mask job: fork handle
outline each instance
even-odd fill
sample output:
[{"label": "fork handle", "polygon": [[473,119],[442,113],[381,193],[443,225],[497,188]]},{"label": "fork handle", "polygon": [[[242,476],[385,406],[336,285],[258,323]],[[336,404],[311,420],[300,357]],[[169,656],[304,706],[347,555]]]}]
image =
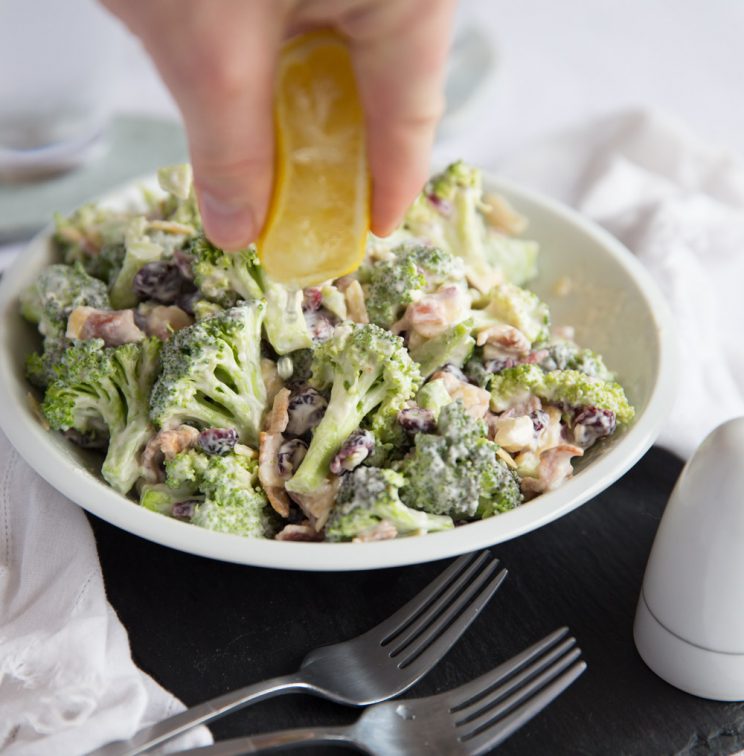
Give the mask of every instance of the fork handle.
[{"label": "fork handle", "polygon": [[353,726],[326,726],[321,729],[312,727],[308,728],[298,728],[237,738],[218,742],[212,745],[179,752],[181,754],[193,754],[193,756],[237,756],[244,754],[265,752],[291,745],[298,745],[308,743],[323,743],[331,745],[352,745],[366,753],[371,753],[353,738]]},{"label": "fork handle", "polygon": [[87,756],[135,756],[198,725],[204,724],[256,702],[288,692],[312,691],[313,687],[304,681],[299,672],[292,675],[280,676],[235,690],[204,702],[140,730],[128,740],[111,743],[92,752]]}]

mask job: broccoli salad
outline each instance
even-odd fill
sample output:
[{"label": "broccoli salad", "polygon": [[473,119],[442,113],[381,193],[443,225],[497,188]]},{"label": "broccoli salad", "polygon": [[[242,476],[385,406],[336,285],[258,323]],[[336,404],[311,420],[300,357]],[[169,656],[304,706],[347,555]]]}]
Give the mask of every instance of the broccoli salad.
[{"label": "broccoli salad", "polygon": [[483,193],[480,171],[459,161],[430,179],[397,230],[388,238],[369,237],[366,259],[356,273],[296,292],[268,279],[252,247],[231,254],[215,247],[203,234],[188,165],[160,170],[161,193],[144,190],[137,210],[123,211],[90,204],[57,221],[54,239],[61,261],[46,268],[20,298],[20,314],[38,328],[42,344],[27,360],[27,379],[38,389],[45,423],[78,446],[100,452],[102,476],[109,485],[151,511],[204,528],[249,537],[299,541],[364,542],[446,530],[503,513],[563,484],[572,474],[572,462],[633,419],[633,408],[599,355],[573,341],[570,327],[552,327],[548,307],[525,285],[537,275],[538,245],[522,237],[527,221],[502,197]]}]

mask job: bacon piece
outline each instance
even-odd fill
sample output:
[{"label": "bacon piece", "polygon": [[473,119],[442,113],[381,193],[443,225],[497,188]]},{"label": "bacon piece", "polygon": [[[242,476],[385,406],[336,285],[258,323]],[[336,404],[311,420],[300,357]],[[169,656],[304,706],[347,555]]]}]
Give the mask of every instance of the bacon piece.
[{"label": "bacon piece", "polygon": [[276,364],[273,360],[266,358],[262,358],[260,365],[262,377],[267,393],[267,402],[271,404],[279,390],[284,386],[283,381],[279,375]]},{"label": "bacon piece", "polygon": [[493,431],[493,441],[509,452],[514,453],[533,446],[535,439],[535,431],[532,419],[527,415],[516,417],[501,417],[489,424]]},{"label": "bacon piece", "polygon": [[494,324],[479,331],[476,335],[476,345],[483,346],[487,344],[498,348],[500,352],[513,355],[527,355],[530,351],[530,343],[526,336],[518,329],[512,326],[505,324]]},{"label": "bacon piece", "polygon": [[318,490],[310,494],[302,494],[291,492],[290,496],[301,508],[314,528],[319,531],[323,528],[334,505],[337,492],[341,482],[341,478],[334,476],[326,481]]},{"label": "bacon piece", "polygon": [[170,234],[188,236],[192,236],[196,234],[196,230],[193,226],[168,220],[155,219],[148,222],[148,227],[152,230]]},{"label": "bacon piece", "polygon": [[167,306],[163,305],[153,305],[140,308],[138,320],[148,336],[154,336],[165,342],[174,332],[191,325],[195,321],[181,308],[174,305]]},{"label": "bacon piece", "polygon": [[362,543],[393,539],[397,537],[398,533],[394,525],[386,520],[384,520],[375,526],[361,533],[352,540],[355,543]]},{"label": "bacon piece", "polygon": [[289,420],[288,409],[290,391],[282,387],[274,396],[272,409],[267,418],[267,432],[259,433],[259,456],[258,477],[272,508],[285,519],[289,514],[290,500],[284,488],[284,480],[280,473],[279,460],[279,453],[284,440],[282,433],[286,428]]},{"label": "bacon piece", "polygon": [[281,388],[276,394],[273,399],[272,409],[269,415],[267,429],[271,433],[282,433],[286,430],[289,420],[289,416],[288,412],[290,393],[289,389],[285,388]]},{"label": "bacon piece", "polygon": [[453,325],[460,322],[466,317],[470,307],[470,299],[462,287],[453,284],[444,286],[431,294],[426,295],[417,301],[409,304],[402,318],[392,326],[391,330],[396,333],[412,331],[422,337],[427,338],[432,338],[440,334]]},{"label": "bacon piece", "polygon": [[499,231],[508,235],[519,235],[527,228],[527,219],[512,207],[511,205],[503,196],[491,193],[485,193],[483,199],[482,213],[488,224]]},{"label": "bacon piece", "polygon": [[288,524],[275,536],[275,540],[286,541],[317,542],[323,540],[322,534],[318,533],[308,520],[295,524]]},{"label": "bacon piece", "polygon": [[450,372],[446,371],[438,371],[432,375],[432,380],[442,379],[445,388],[453,400],[460,399],[468,413],[476,419],[482,419],[488,410],[490,401],[490,395],[488,391],[479,387],[460,380]]},{"label": "bacon piece", "polygon": [[128,343],[141,341],[145,338],[145,334],[136,324],[134,318],[134,311],[130,309],[117,311],[101,310],[92,307],[82,306],[74,309],[69,315],[66,334],[67,338],[86,340],[98,338],[102,339],[107,347],[115,347]]},{"label": "bacon piece", "polygon": [[358,280],[353,279],[343,291],[346,301],[348,318],[356,323],[363,324],[369,324],[369,319],[363,290]]},{"label": "bacon piece", "polygon": [[526,496],[535,495],[556,489],[573,474],[571,459],[575,456],[582,456],[584,452],[582,448],[573,444],[564,443],[544,451],[541,455],[536,477],[523,477],[521,483],[522,491]]}]

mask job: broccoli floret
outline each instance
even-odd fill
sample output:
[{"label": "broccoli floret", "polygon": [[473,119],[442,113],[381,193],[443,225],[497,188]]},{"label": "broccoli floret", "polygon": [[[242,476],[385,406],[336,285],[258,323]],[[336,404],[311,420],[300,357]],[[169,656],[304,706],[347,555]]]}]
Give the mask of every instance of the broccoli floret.
[{"label": "broccoli floret", "polygon": [[495,373],[491,382],[491,409],[496,412],[504,411],[513,405],[520,402],[532,393],[548,403],[565,404],[572,407],[592,406],[613,412],[618,423],[629,423],[634,417],[634,409],[629,403],[622,387],[617,383],[598,379],[576,370],[557,370],[545,372],[536,364],[524,364]]},{"label": "broccoli floret", "polygon": [[113,285],[120,272],[123,265],[126,254],[126,245],[122,242],[118,242],[104,245],[97,255],[88,257],[82,261],[85,270],[92,276],[104,282],[109,286]]},{"label": "broccoli floret", "polygon": [[221,313],[224,312],[225,308],[218,304],[205,299],[200,299],[193,304],[194,317],[197,321],[212,317]]},{"label": "broccoli floret", "polygon": [[635,413],[633,407],[629,403],[622,386],[615,382],[602,381],[575,370],[545,372],[544,381],[544,399],[549,402],[564,403],[572,407],[583,406],[592,406],[610,411],[614,413],[618,423],[627,424],[633,419]]},{"label": "broccoli floret", "polygon": [[403,476],[390,469],[383,469],[372,467],[359,467],[344,478],[325,529],[325,536],[327,541],[347,541],[363,535],[383,522],[391,523],[399,535],[408,535],[452,529],[455,525],[450,517],[430,514],[407,507],[400,499],[398,492],[404,481]]},{"label": "broccoli floret", "polygon": [[20,295],[20,311],[24,318],[38,325],[39,332],[46,337],[56,337],[63,336],[67,327],[67,318],[72,310],[80,306],[88,306],[100,309],[108,309],[110,305],[108,293],[105,284],[89,275],[79,262],[73,265],[55,264],[44,269],[35,281]]},{"label": "broccoli floret", "polygon": [[418,363],[422,377],[427,378],[438,369],[447,364],[451,364],[461,368],[472,353],[475,345],[475,339],[470,335],[472,328],[472,321],[466,320],[448,329],[442,333],[424,342],[410,350],[411,357]]},{"label": "broccoli floret", "polygon": [[348,317],[346,301],[344,294],[335,286],[331,284],[326,284],[321,287],[321,305],[340,320],[346,320]]},{"label": "broccoli floret", "polygon": [[193,260],[192,267],[196,286],[207,299],[227,307],[234,305],[239,299],[248,300],[266,298],[266,314],[264,322],[267,338],[279,355],[312,346],[312,340],[302,310],[302,291],[289,291],[286,287],[269,280],[261,267],[253,246],[233,253],[224,252],[210,243],[203,235],[193,239],[190,249]]},{"label": "broccoli floret", "polygon": [[91,203],[82,206],[68,217],[58,214],[54,215],[55,225],[54,241],[61,252],[65,263],[70,264],[79,260],[87,270],[89,265],[96,265],[98,257],[106,246],[123,243],[126,228],[132,217],[128,214],[114,211]]},{"label": "broccoli floret", "polygon": [[289,356],[292,361],[292,374],[286,383],[291,386],[298,386],[306,383],[310,380],[312,373],[313,353],[313,349],[303,349],[292,352]]},{"label": "broccoli floret", "polygon": [[426,292],[433,291],[447,281],[463,280],[464,272],[461,260],[448,253],[434,247],[422,246],[402,247],[396,250],[394,258],[374,265],[365,270],[366,286],[365,302],[370,322],[388,328],[401,317],[406,306]]},{"label": "broccoli floret", "polygon": [[328,474],[330,462],[348,436],[372,413],[369,422],[370,430],[378,437],[388,429],[404,403],[414,395],[420,382],[420,375],[399,337],[374,325],[345,324],[336,329],[332,337],[315,348],[312,372],[311,385],[322,392],[330,388],[330,400],[322,421],[315,427],[308,451],[298,470],[286,485],[287,490],[298,493],[312,493],[321,487]]},{"label": "broccoli floret", "polygon": [[589,349],[581,349],[574,342],[564,340],[550,344],[547,348],[548,354],[539,364],[545,370],[577,370],[586,374],[604,381],[614,381],[614,375],[606,366],[601,356]]},{"label": "broccoli floret", "polygon": [[261,372],[260,335],[265,306],[261,300],[239,306],[180,330],[166,342],[162,355],[163,368],[153,390],[151,400],[151,418],[160,428],[172,428],[184,423],[205,427],[236,428],[243,442],[256,447],[262,414],[266,405],[266,391]]},{"label": "broccoli floret", "polygon": [[192,240],[189,251],[193,259],[192,266],[195,284],[204,297],[225,307],[233,306],[239,299],[248,300],[263,298],[263,293],[255,277],[255,269],[258,264],[258,260],[254,250],[250,247],[229,254],[216,247],[204,236],[200,235]]},{"label": "broccoli floret", "polygon": [[489,455],[489,464],[485,465],[482,471],[480,481],[481,489],[477,513],[477,517],[483,519],[514,509],[522,503],[523,497],[521,491],[519,475],[499,458],[495,464],[491,464]]},{"label": "broccoli floret", "polygon": [[43,389],[47,387],[57,376],[57,368],[66,349],[73,343],[62,335],[57,337],[45,337],[43,344],[43,351],[31,353],[26,360],[25,368],[26,376],[33,385]]},{"label": "broccoli floret", "polygon": [[276,530],[276,520],[258,483],[257,462],[255,458],[235,451],[223,456],[205,454],[195,449],[182,452],[166,463],[167,484],[175,489],[192,486],[204,496],[204,501],[196,505],[191,520],[192,524],[212,530],[248,537],[264,538],[272,536]]},{"label": "broccoli floret", "polygon": [[190,164],[181,164],[165,167],[158,170],[157,176],[160,187],[170,195],[165,206],[164,216],[169,220],[190,226],[195,229],[201,228],[201,219],[193,187],[192,170]]},{"label": "broccoli floret", "polygon": [[489,228],[487,229],[486,242],[484,249],[488,262],[502,273],[506,281],[519,286],[523,286],[538,275],[538,264],[539,246],[537,242],[530,240],[511,237]]},{"label": "broccoli floret", "polygon": [[404,228],[416,236],[426,239],[430,243],[463,259],[470,281],[479,288],[484,287],[488,289],[494,280],[494,271],[488,261],[485,248],[487,232],[486,225],[480,210],[482,203],[482,183],[480,171],[458,160],[430,179],[421,193],[409,209],[404,220]]},{"label": "broccoli floret", "polygon": [[389,327],[399,318],[403,310],[425,286],[425,278],[419,271],[413,259],[404,257],[377,264],[369,270],[365,302],[370,321],[383,327]]},{"label": "broccoli floret", "polygon": [[128,493],[141,474],[141,455],[145,445],[154,432],[148,417],[148,398],[159,367],[160,339],[150,338],[137,343],[130,343],[114,348],[105,348],[101,339],[75,342],[64,353],[56,371],[57,376],[47,390],[42,406],[44,415],[53,429],[65,431],[72,429],[84,434],[99,433],[105,428],[109,436],[109,446],[102,468],[103,478],[120,493]]},{"label": "broccoli floret", "polygon": [[512,326],[522,332],[531,344],[538,344],[548,340],[550,332],[550,316],[548,308],[533,292],[507,283],[495,286],[490,293],[488,305],[484,309],[474,310],[473,315],[476,330],[480,330],[491,325],[502,323]]},{"label": "broccoli floret", "polygon": [[497,278],[496,270],[507,280],[520,285],[536,276],[538,247],[535,242],[507,237],[488,225],[483,212],[487,207],[484,201],[481,172],[475,168],[460,161],[450,165],[442,172],[432,177],[406,214],[403,228],[408,232],[446,250],[463,259],[471,283],[481,291],[487,291]]},{"label": "broccoli floret", "polygon": [[459,400],[443,407],[439,413],[437,434],[418,433],[415,438],[415,446],[410,455],[404,459],[399,468],[405,479],[401,492],[401,498],[406,505],[435,514],[447,515],[456,520],[489,516],[518,506],[522,499],[518,480],[496,455],[497,445],[488,440],[484,423],[470,417]]},{"label": "broccoli floret", "polygon": [[176,489],[189,488],[193,491],[198,490],[210,460],[210,456],[201,451],[194,449],[188,449],[165,461],[166,477],[166,482],[169,487]]},{"label": "broccoli floret", "polygon": [[463,371],[470,382],[482,388],[488,389],[492,378],[493,373],[486,368],[483,362],[483,357],[479,348],[467,361],[463,367]]},{"label": "broccoli floret", "polygon": [[266,301],[267,311],[264,325],[267,339],[278,354],[282,355],[298,350],[312,347],[313,341],[305,319],[302,307],[303,299],[303,290],[291,290],[284,286],[274,282],[267,277],[262,267],[256,266],[256,277],[260,284]]},{"label": "broccoli floret", "polygon": [[504,411],[525,400],[532,394],[541,396],[545,393],[544,388],[545,372],[536,364],[521,364],[514,367],[505,369],[492,375],[490,386],[491,396],[491,409],[496,412]]},{"label": "broccoli floret", "polygon": [[435,421],[438,419],[441,409],[452,402],[452,398],[446,388],[443,380],[437,379],[428,382],[421,387],[416,396],[416,402],[421,408],[429,410],[434,414]]},{"label": "broccoli floret", "polygon": [[86,306],[107,310],[110,306],[108,292],[105,284],[87,273],[79,261],[73,265],[56,264],[44,269],[33,284],[22,293],[20,298],[22,315],[31,322],[37,324],[39,332],[44,336],[42,352],[30,354],[26,363],[26,375],[34,385],[44,388],[54,380],[57,367],[65,350],[72,344],[66,337],[67,321],[70,312],[77,307]]},{"label": "broccoli floret", "polygon": [[145,233],[147,222],[143,216],[132,220],[127,229],[125,237],[125,253],[121,265],[111,283],[110,292],[111,304],[116,309],[121,309],[133,307],[138,303],[138,298],[134,288],[134,281],[135,277],[142,267],[149,263],[163,259],[166,254],[164,247],[148,238]]},{"label": "broccoli floret", "polygon": [[141,486],[139,503],[143,508],[165,515],[170,515],[175,504],[182,502],[191,500],[198,496],[196,487],[187,485],[182,487],[174,488],[164,483],[158,483],[154,484],[145,484]]}]

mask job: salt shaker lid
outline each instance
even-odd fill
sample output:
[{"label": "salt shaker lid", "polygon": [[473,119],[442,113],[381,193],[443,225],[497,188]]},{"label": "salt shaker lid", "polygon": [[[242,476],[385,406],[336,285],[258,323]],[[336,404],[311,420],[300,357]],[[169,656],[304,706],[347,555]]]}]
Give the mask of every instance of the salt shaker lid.
[{"label": "salt shaker lid", "polygon": [[649,557],[634,625],[634,637],[639,653],[650,668],[666,681],[690,693],[715,700],[744,700],[744,421],[744,417],[728,421],[711,432],[685,466],[666,507]]}]

